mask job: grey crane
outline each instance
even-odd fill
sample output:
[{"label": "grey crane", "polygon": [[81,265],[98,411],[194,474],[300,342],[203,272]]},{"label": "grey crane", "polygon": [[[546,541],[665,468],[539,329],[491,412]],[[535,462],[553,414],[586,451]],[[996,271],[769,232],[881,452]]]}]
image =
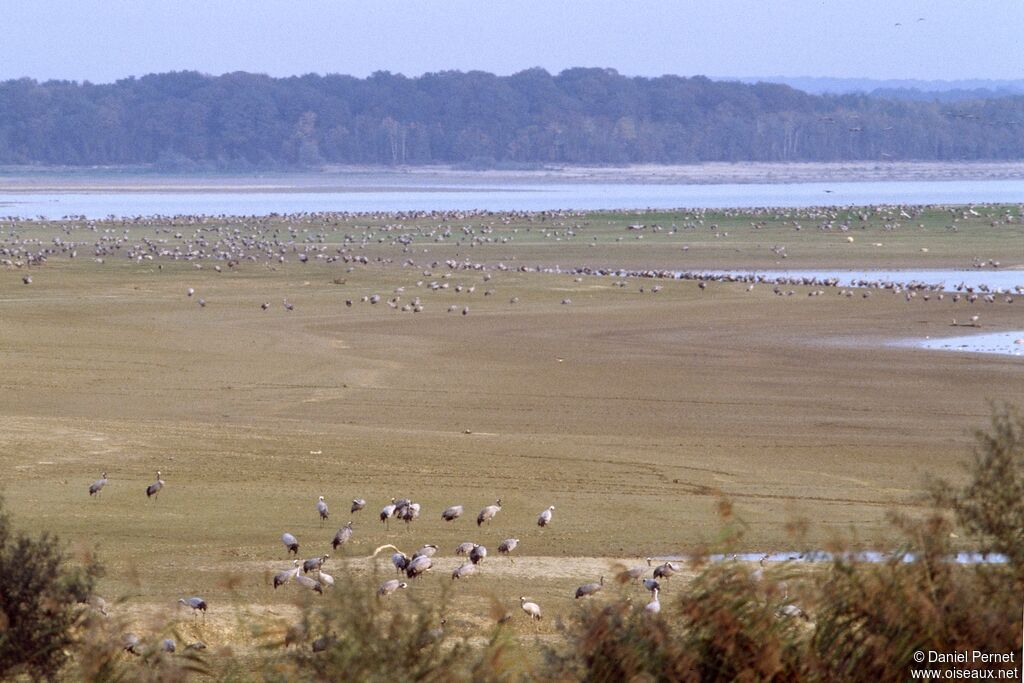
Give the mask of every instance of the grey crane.
[{"label": "grey crane", "polygon": [[404,572],[408,566],[410,559],[403,552],[397,552],[392,555],[391,560],[397,571],[400,573]]},{"label": "grey crane", "polygon": [[123,649],[128,652],[135,655],[141,655],[141,640],[135,633],[125,633],[122,637],[122,641]]},{"label": "grey crane", "polygon": [[662,578],[667,579],[677,572],[678,568],[671,562],[667,562],[661,565],[660,565],[654,569],[653,575],[656,580]]},{"label": "grey crane", "polygon": [[651,601],[644,608],[646,614],[656,614],[660,612],[661,607],[659,597],[659,590],[657,587],[652,590],[653,596]]},{"label": "grey crane", "polygon": [[411,579],[417,578],[432,568],[433,563],[431,558],[427,556],[420,556],[410,560],[409,561],[405,569],[407,577]]},{"label": "grey crane", "polygon": [[346,543],[351,539],[353,532],[353,524],[350,520],[346,525],[340,528],[335,535],[332,541],[332,548],[336,550],[338,546]]},{"label": "grey crane", "polygon": [[476,573],[476,565],[471,562],[467,562],[459,566],[453,570],[451,577],[454,580],[461,579],[473,574]]},{"label": "grey crane", "polygon": [[490,523],[496,515],[502,508],[500,497],[495,503],[495,504],[484,507],[479,513],[477,517],[477,525],[480,526],[485,522]]},{"label": "grey crane", "polygon": [[578,587],[575,593],[575,598],[578,599],[584,597],[592,596],[603,589],[604,581],[604,577],[601,575],[599,582],[594,582],[585,584]]},{"label": "grey crane", "polygon": [[421,508],[419,503],[411,502],[396,510],[396,516],[405,521],[407,525],[419,517]]},{"label": "grey crane", "polygon": [[310,577],[299,574],[297,574],[294,578],[299,585],[321,594],[323,593],[323,589],[320,583]]},{"label": "grey crane", "polygon": [[378,597],[384,597],[389,596],[399,589],[405,589],[408,587],[408,583],[396,579],[390,579],[392,580],[385,581],[378,589],[377,593]]},{"label": "grey crane", "polygon": [[380,521],[388,527],[388,521],[395,513],[397,506],[394,498],[391,503],[383,507],[380,512]]},{"label": "grey crane", "polygon": [[321,527],[325,521],[329,519],[329,510],[327,505],[325,501],[325,497],[321,495],[318,499],[316,507],[320,519]]},{"label": "grey crane", "polygon": [[525,597],[520,596],[521,608],[532,620],[542,620],[542,615],[541,608],[537,603],[530,601]]},{"label": "grey crane", "polygon": [[501,542],[498,548],[498,552],[509,556],[510,561],[514,563],[511,557],[510,553],[517,548],[520,539],[514,538],[507,538]]},{"label": "grey crane", "polygon": [[660,583],[656,579],[650,578],[644,578],[642,582],[645,589],[652,592],[660,590]]},{"label": "grey crane", "polygon": [[290,533],[287,532],[282,535],[281,540],[288,550],[289,553],[293,553],[297,556],[299,548],[299,543],[296,537]]},{"label": "grey crane", "polygon": [[207,649],[207,645],[201,640],[197,640],[185,646],[186,651],[201,651]]},{"label": "grey crane", "polygon": [[321,569],[318,569],[317,574],[317,580],[322,586],[326,586],[333,587],[335,583],[334,577],[326,573]]},{"label": "grey crane", "polygon": [[303,573],[307,573],[311,571],[318,571],[330,556],[326,554],[319,557],[308,559],[303,562]]},{"label": "grey crane", "polygon": [[444,521],[453,521],[461,516],[464,511],[464,507],[461,505],[455,505],[447,508],[443,511],[441,516]]},{"label": "grey crane", "polygon": [[487,555],[487,548],[479,544],[474,544],[474,546],[469,553],[469,559],[474,564],[479,564],[483,562]]},{"label": "grey crane", "polygon": [[809,622],[810,618],[809,615],[801,608],[797,604],[788,603],[780,606],[776,611],[776,615],[782,617],[797,617]]},{"label": "grey crane", "polygon": [[629,581],[637,581],[642,577],[646,570],[646,566],[637,566],[625,570],[619,573],[616,578],[621,583],[625,583]]},{"label": "grey crane", "polygon": [[301,570],[300,560],[293,560],[293,567],[275,574],[273,581],[273,585],[275,589],[284,584],[299,574]]},{"label": "grey crane", "polygon": [[146,487],[146,491],[147,499],[158,496],[159,491],[164,487],[165,483],[161,476],[161,471],[156,471],[156,481]]},{"label": "grey crane", "polygon": [[433,544],[425,544],[413,554],[412,559],[423,556],[432,557],[436,554],[437,550],[437,545]]},{"label": "grey crane", "polygon": [[207,609],[207,602],[200,597],[193,596],[193,597],[179,599],[178,603],[192,609],[194,617],[198,612],[202,612],[204,620]]},{"label": "grey crane", "polygon": [[173,654],[176,650],[176,644],[174,640],[170,638],[162,640],[160,648],[161,651],[166,653]]},{"label": "grey crane", "polygon": [[325,651],[336,642],[336,638],[333,634],[329,635],[325,634],[314,640],[311,645],[312,652],[321,652]]},{"label": "grey crane", "polygon": [[455,550],[455,555],[465,555],[469,553],[473,548],[476,544],[472,542],[463,542],[458,545]]},{"label": "grey crane", "polygon": [[537,524],[542,528],[546,527],[551,523],[555,506],[551,505],[547,509],[540,513],[537,520]]},{"label": "grey crane", "polygon": [[98,495],[108,482],[107,474],[108,473],[104,472],[101,474],[101,478],[92,483],[89,487],[89,496]]},{"label": "grey crane", "polygon": [[366,501],[360,498],[352,499],[352,503],[350,512],[353,513],[363,510],[366,506]]}]

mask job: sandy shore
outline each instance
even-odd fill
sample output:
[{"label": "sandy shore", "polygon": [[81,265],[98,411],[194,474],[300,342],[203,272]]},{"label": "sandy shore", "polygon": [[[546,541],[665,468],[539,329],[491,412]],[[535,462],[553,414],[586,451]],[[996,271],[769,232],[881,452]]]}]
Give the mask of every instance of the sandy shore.
[{"label": "sandy shore", "polygon": [[770,183],[967,180],[999,180],[1024,178],[1024,161],[1018,162],[857,162],[816,163],[708,163],[688,165],[582,166],[550,166],[532,170],[493,170],[473,171],[443,166],[387,167],[325,167],[322,171],[286,173],[164,174],[142,172],[138,169],[106,168],[77,169],[67,168],[26,169],[22,167],[0,167],[0,193],[81,192],[360,192],[385,190],[428,191],[439,188],[457,189],[461,186],[528,185],[555,183],[725,184]]}]

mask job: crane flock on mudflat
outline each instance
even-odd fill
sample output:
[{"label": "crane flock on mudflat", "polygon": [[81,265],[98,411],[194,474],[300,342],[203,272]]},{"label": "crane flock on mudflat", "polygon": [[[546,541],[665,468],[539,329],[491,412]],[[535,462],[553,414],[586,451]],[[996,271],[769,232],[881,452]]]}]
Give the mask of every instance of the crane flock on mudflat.
[{"label": "crane flock on mudflat", "polygon": [[[287,557],[294,557],[290,566],[272,574],[271,585],[275,590],[293,582],[300,589],[322,595],[335,586],[335,578],[323,570],[331,556],[328,552],[299,560],[302,545],[297,535],[286,531],[279,538]],[[376,594],[379,599],[387,598],[415,584],[416,580],[433,570],[435,557],[440,550],[436,544],[426,543],[411,554],[406,554],[391,543],[378,546],[367,559],[372,559],[385,550],[392,550],[391,563],[401,578],[388,579],[378,587]],[[651,601],[644,606],[644,613],[657,613],[661,610],[659,595],[663,582],[679,571],[679,567],[669,560],[654,567],[653,558],[646,558],[646,563],[620,571],[616,576],[619,583],[637,582],[651,594]],[[458,581],[477,575],[488,556],[487,546],[471,541],[459,543],[453,550],[453,555],[466,557],[450,574],[451,580]],[[392,498],[380,510],[378,518],[386,527],[391,519],[402,520],[407,526],[420,517],[422,506],[408,498]],[[336,551],[352,541],[355,531],[355,520],[349,520],[337,530],[330,542],[332,551]],[[482,507],[476,517],[477,528],[489,527],[504,507],[500,498],[493,503]],[[206,618],[209,603],[199,595],[179,599],[177,604],[190,610],[195,618]],[[537,602],[525,595],[519,598],[521,610],[531,622],[535,623],[543,619],[543,610]],[[604,589],[605,577],[601,576],[598,581],[581,584],[574,593],[576,599],[592,597]],[[520,537],[507,537],[498,543],[497,550],[514,565],[513,554],[520,546]],[[555,505],[550,505],[537,515],[536,522],[540,534],[554,523]],[[321,527],[331,518],[326,496],[320,495],[315,502],[315,512]],[[155,482],[145,487],[146,496],[156,506],[159,492],[167,485],[157,470]],[[452,523],[462,518],[465,505],[452,505],[442,510],[440,517],[443,522]],[[109,483],[108,472],[103,472],[100,478],[88,486],[89,497],[98,496]],[[137,654],[142,652],[139,637],[126,633],[124,647],[126,651]],[[354,515],[367,508],[367,501],[361,497],[351,501],[350,513]],[[163,652],[174,652],[176,646],[171,638],[160,646]],[[186,649],[204,649],[207,645],[198,640]],[[502,620],[507,621],[511,617],[506,613]],[[649,569],[652,577],[644,577]]]}]

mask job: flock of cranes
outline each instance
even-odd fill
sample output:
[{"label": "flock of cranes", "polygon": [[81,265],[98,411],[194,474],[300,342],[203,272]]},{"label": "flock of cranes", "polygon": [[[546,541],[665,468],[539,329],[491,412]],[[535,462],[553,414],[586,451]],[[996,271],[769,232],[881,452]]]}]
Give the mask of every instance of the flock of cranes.
[{"label": "flock of cranes", "polygon": [[[290,567],[274,573],[272,583],[274,589],[293,583],[306,590],[321,594],[335,585],[334,577],[323,570],[331,556],[327,553],[299,560],[300,542],[295,534],[286,531],[279,537],[287,555],[294,557]],[[438,548],[437,544],[427,543],[409,556],[390,543],[380,546],[370,556],[371,560],[386,549],[392,549],[391,564],[402,577],[384,581],[375,592],[379,598],[385,598],[410,587],[410,582],[432,571]],[[652,599],[644,608],[647,613],[660,612],[659,592],[661,588],[660,580],[666,580],[679,570],[673,562],[666,562],[653,568],[653,578],[643,578],[652,563],[652,558],[647,558],[646,565],[625,569],[616,577],[620,582],[641,581],[644,588],[651,593]],[[454,582],[475,575],[488,556],[488,549],[483,544],[467,541],[457,545],[453,554],[467,558],[450,573]],[[386,525],[391,518],[397,518],[408,524],[419,518],[423,506],[407,498],[392,498],[379,512],[378,519]],[[501,498],[481,508],[476,517],[477,528],[491,524],[503,509]],[[337,530],[330,544],[334,551],[351,542],[354,534],[354,522],[350,520]],[[194,596],[177,600],[179,604],[190,609],[194,616],[202,615],[204,621],[209,604],[203,597]],[[543,612],[539,604],[526,596],[520,596],[520,607],[532,622],[542,620]],[[575,591],[575,599],[591,597],[603,590],[605,579],[602,575],[598,581],[582,584]],[[507,537],[498,544],[497,550],[514,564],[512,553],[521,545],[518,537]],[[325,496],[319,495],[314,507],[321,527],[330,519],[330,510]],[[464,516],[464,505],[451,505],[440,513],[441,520],[447,523],[453,522]],[[553,524],[555,507],[551,505],[537,514],[536,525],[543,530]],[[165,485],[161,472],[157,471],[155,481],[146,487],[147,498],[156,499]],[[100,478],[87,487],[90,497],[99,495],[109,482],[107,472],[103,472]],[[354,498],[349,511],[354,515],[367,507],[366,499]],[[125,647],[130,651],[139,644],[136,637],[131,645]]]}]

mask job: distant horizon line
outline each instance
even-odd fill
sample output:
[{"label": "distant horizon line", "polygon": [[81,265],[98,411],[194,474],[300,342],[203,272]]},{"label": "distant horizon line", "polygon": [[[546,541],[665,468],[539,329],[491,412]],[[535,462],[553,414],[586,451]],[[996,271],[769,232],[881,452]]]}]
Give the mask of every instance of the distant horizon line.
[{"label": "distant horizon line", "polygon": [[311,71],[286,75],[275,75],[265,71],[241,69],[216,73],[193,68],[185,68],[125,75],[109,80],[101,80],[30,76],[0,76],[0,82],[30,80],[40,83],[54,82],[96,85],[109,85],[128,80],[144,78],[150,76],[177,73],[195,73],[205,77],[216,78],[239,73],[278,79],[300,78],[308,76],[326,77],[341,76],[365,80],[378,73],[386,73],[411,79],[416,79],[431,75],[447,73],[484,73],[498,77],[507,77],[538,69],[555,76],[567,71],[580,70],[592,70],[609,71],[628,78],[655,79],[665,77],[688,78],[705,78],[712,81],[725,82],[789,84],[793,82],[815,83],[823,86],[829,84],[835,85],[865,83],[891,84],[905,87],[938,86],[943,90],[1011,87],[1015,86],[1024,87],[1024,78],[1015,79],[982,77],[939,79],[896,77],[887,78],[870,76],[752,75],[747,76],[673,73],[662,73],[657,75],[624,73],[611,66],[579,66],[568,67],[555,71],[542,66],[527,67],[508,73],[502,73],[480,69],[461,69],[457,68],[426,71],[412,75],[386,69],[380,69],[365,75],[359,75],[337,71]]}]

